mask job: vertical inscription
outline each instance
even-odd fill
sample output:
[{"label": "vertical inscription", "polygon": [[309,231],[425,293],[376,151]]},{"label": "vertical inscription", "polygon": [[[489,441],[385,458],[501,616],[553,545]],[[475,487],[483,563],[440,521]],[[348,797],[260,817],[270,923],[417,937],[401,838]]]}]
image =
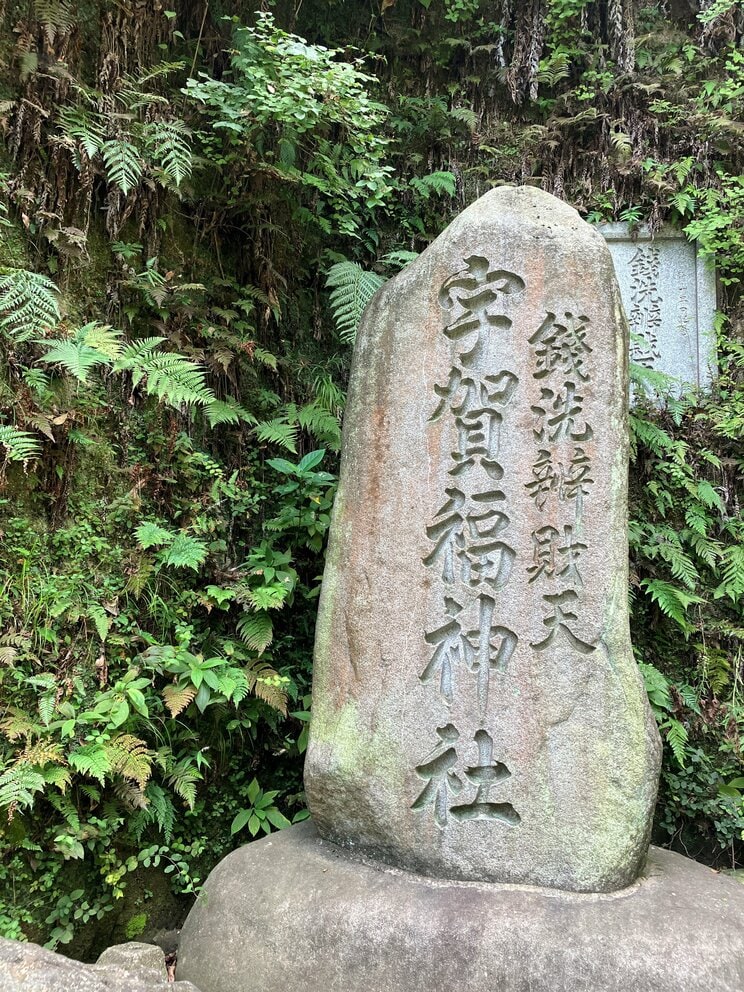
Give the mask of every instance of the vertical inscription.
[{"label": "vertical inscription", "polygon": [[628,316],[631,334],[631,360],[648,368],[653,368],[661,356],[658,340],[658,336],[662,321],[662,307],[663,301],[658,288],[660,268],[660,250],[658,245],[639,245],[629,263],[631,307]]},{"label": "vertical inscription", "polygon": [[[439,828],[451,821],[491,820],[511,827],[519,823],[519,815],[510,803],[493,800],[492,791],[512,775],[505,763],[494,758],[495,741],[483,725],[487,722],[489,690],[493,675],[504,676],[519,642],[516,633],[503,623],[499,613],[499,593],[508,585],[518,556],[510,535],[511,521],[506,493],[498,485],[509,471],[502,461],[502,433],[509,430],[510,408],[520,382],[512,368],[499,368],[505,336],[513,324],[503,310],[507,298],[520,296],[526,285],[518,274],[492,267],[485,257],[473,255],[464,260],[464,268],[446,279],[439,290],[439,303],[447,318],[441,332],[451,344],[452,363],[446,383],[434,385],[436,403],[428,422],[444,421],[452,441],[448,474],[453,479],[425,532],[432,549],[422,560],[444,586],[440,625],[423,633],[430,659],[420,675],[421,683],[433,686],[446,710],[453,706],[457,694],[470,693],[481,725],[471,740],[462,740],[460,730],[451,721],[436,729],[439,742],[414,770],[425,784],[410,808],[431,814]],[[561,335],[547,326],[538,332],[541,361],[546,373],[557,367],[581,381],[577,369],[587,348],[580,318],[572,319]],[[569,419],[575,403],[572,394],[566,398]]]},{"label": "vertical inscription", "polygon": [[581,572],[581,560],[588,547],[577,535],[581,534],[584,509],[583,501],[590,493],[593,482],[591,460],[584,445],[594,437],[593,427],[584,415],[584,386],[591,386],[591,374],[587,362],[592,350],[585,340],[590,318],[565,311],[558,316],[550,312],[529,341],[532,346],[532,375],[540,394],[531,408],[536,452],[530,479],[523,484],[541,515],[549,508],[552,521],[532,531],[532,561],[526,568],[529,583],[539,590],[543,606],[542,625],[546,629],[529,645],[539,653],[552,646],[568,648],[583,655],[591,654],[597,646],[582,633],[581,598],[584,582]]}]

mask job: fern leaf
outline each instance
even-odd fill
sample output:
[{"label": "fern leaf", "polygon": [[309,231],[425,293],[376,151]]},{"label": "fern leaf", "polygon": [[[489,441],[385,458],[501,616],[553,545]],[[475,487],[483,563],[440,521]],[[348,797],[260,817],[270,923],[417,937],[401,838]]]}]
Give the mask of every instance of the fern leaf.
[{"label": "fern leaf", "polygon": [[189,568],[196,571],[204,562],[207,556],[207,547],[205,543],[187,534],[181,532],[176,534],[171,543],[160,553],[159,557],[163,564],[181,568]]},{"label": "fern leaf", "polygon": [[445,171],[436,171],[428,175],[421,177],[415,177],[410,180],[410,184],[419,194],[423,199],[428,199],[432,194],[454,196],[456,189],[456,178],[451,172]]},{"label": "fern leaf", "polygon": [[222,424],[237,424],[241,422],[256,423],[256,419],[233,399],[229,397],[227,401],[215,400],[206,405],[204,409],[211,428]]},{"label": "fern leaf", "polygon": [[325,286],[332,289],[329,301],[338,333],[342,341],[351,343],[355,340],[361,318],[367,305],[385,280],[375,272],[364,270],[358,263],[347,260],[334,264],[329,271]]},{"label": "fern leaf", "polygon": [[688,732],[681,722],[672,718],[665,724],[666,736],[666,740],[670,747],[675,758],[681,767],[685,768],[686,754],[686,746],[688,738]]},{"label": "fern leaf", "polygon": [[142,163],[137,148],[131,143],[123,139],[108,139],[101,147],[101,152],[105,167],[108,182],[119,188],[126,195],[137,187],[143,171]]},{"label": "fern leaf", "polygon": [[167,180],[166,185],[172,185],[178,188],[182,182],[190,177],[193,165],[193,158],[191,146],[191,131],[181,120],[154,121],[143,125],[145,147],[150,151],[155,166],[163,172]]},{"label": "fern leaf", "polygon": [[172,717],[176,717],[188,707],[195,698],[196,691],[193,685],[184,686],[175,684],[165,686],[163,690],[163,695],[165,703]]},{"label": "fern leaf", "polygon": [[0,425],[0,444],[5,450],[5,458],[9,461],[27,462],[38,457],[41,449],[41,445],[37,437],[29,432],[21,430],[9,425]]},{"label": "fern leaf", "polygon": [[64,818],[65,823],[73,832],[78,832],[81,827],[79,816],[76,808],[70,799],[64,795],[57,795],[50,793],[47,797],[50,803]]},{"label": "fern leaf", "polygon": [[146,550],[151,547],[157,547],[170,544],[173,540],[175,535],[171,532],[154,522],[144,522],[135,529],[135,537],[140,547]]},{"label": "fern leaf", "polygon": [[[58,765],[53,765],[45,767],[42,773],[47,784],[59,789],[61,793],[65,793],[71,782],[71,774],[69,768]],[[47,794],[47,798],[51,798],[51,794]]]},{"label": "fern leaf", "polygon": [[271,442],[279,445],[292,453],[296,453],[296,446],[297,424],[284,417],[261,422],[256,425],[256,435],[261,442]]},{"label": "fern leaf", "polygon": [[744,594],[744,546],[736,545],[725,549],[721,556],[721,567],[722,581],[715,591],[714,598],[720,598],[727,595],[734,603]]},{"label": "fern leaf", "polygon": [[44,777],[39,771],[27,764],[20,763],[12,766],[0,775],[0,807],[7,810],[9,819],[11,819],[16,808],[29,808],[33,806],[35,794],[43,791],[46,784]]},{"label": "fern leaf", "polygon": [[273,623],[268,613],[264,612],[245,613],[237,623],[237,633],[246,646],[260,654],[266,649],[273,639]]},{"label": "fern leaf", "polygon": [[113,772],[136,783],[143,791],[151,775],[151,769],[153,757],[152,752],[148,750],[146,743],[140,739],[130,734],[119,734],[105,745],[106,752]]},{"label": "fern leaf", "polygon": [[47,351],[40,359],[46,363],[61,365],[64,370],[83,383],[87,382],[89,373],[94,367],[111,365],[120,347],[118,340],[119,332],[96,322],[92,322],[79,329],[73,338],[61,339],[50,343],[42,339],[38,343],[47,346]]},{"label": "fern leaf", "polygon": [[74,7],[69,0],[34,0],[33,5],[34,13],[44,30],[44,34],[49,45],[53,45],[56,39],[68,34],[72,29],[75,23],[75,12]]},{"label": "fern leaf", "polygon": [[145,388],[147,393],[164,400],[174,406],[185,404],[212,404],[216,399],[214,393],[205,384],[206,369],[176,353],[161,353],[150,356],[138,364],[137,370],[140,374],[139,378],[145,376]]},{"label": "fern leaf", "polygon": [[700,597],[687,593],[670,583],[660,579],[644,579],[640,585],[647,590],[661,611],[675,621],[687,636],[692,628],[686,616],[686,612],[689,606],[703,601]]},{"label": "fern leaf", "polygon": [[42,732],[42,728],[38,724],[32,720],[26,712],[16,707],[9,707],[6,715],[0,722],[0,730],[7,739],[13,742],[23,738],[29,739],[34,736],[38,736]]},{"label": "fern leaf", "polygon": [[98,604],[93,604],[88,607],[86,615],[94,624],[99,637],[102,642],[105,642],[111,627],[112,617]]},{"label": "fern leaf", "polygon": [[175,823],[175,808],[170,798],[163,788],[155,783],[149,782],[145,794],[150,806],[151,816],[156,822],[158,827],[165,837],[166,843],[170,843]]},{"label": "fern leaf", "polygon": [[68,757],[69,765],[81,773],[96,779],[104,786],[106,778],[112,771],[111,756],[108,746],[93,741],[70,752]]},{"label": "fern leaf", "polygon": [[101,151],[105,140],[105,125],[102,119],[98,114],[79,107],[68,106],[63,108],[59,115],[59,126],[63,133],[68,137],[80,143],[89,159],[93,159],[96,154]]},{"label": "fern leaf", "polygon": [[57,326],[60,320],[57,287],[51,280],[37,273],[22,269],[0,268],[0,328],[14,340],[19,343],[30,340]]}]

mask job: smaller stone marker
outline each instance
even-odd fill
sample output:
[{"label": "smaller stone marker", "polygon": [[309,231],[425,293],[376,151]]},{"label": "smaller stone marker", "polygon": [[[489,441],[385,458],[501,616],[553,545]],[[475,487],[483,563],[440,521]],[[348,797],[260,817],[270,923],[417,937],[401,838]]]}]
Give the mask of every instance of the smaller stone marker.
[{"label": "smaller stone marker", "polygon": [[305,777],[309,808],[322,837],[400,867],[443,878],[527,883],[581,891],[612,891],[635,879],[646,853],[658,777],[659,741],[630,645],[627,606],[627,330],[608,249],[601,236],[564,203],[533,187],[495,189],[470,206],[417,260],[376,294],[360,327],[346,413],[342,464],[317,628],[313,710]]},{"label": "smaller stone marker", "polygon": [[662,372],[676,380],[680,390],[686,386],[708,389],[716,375],[716,345],[714,327],[716,304],[716,277],[712,262],[700,256],[695,245],[673,228],[664,228],[652,237],[647,227],[642,227],[632,234],[627,223],[600,224],[598,228],[606,240],[612,256],[631,335],[630,348],[631,360],[647,368]]}]

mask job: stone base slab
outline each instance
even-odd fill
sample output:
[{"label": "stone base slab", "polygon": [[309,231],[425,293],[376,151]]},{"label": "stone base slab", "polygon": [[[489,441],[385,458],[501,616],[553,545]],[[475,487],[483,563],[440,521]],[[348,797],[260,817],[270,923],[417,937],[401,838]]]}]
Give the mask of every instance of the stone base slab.
[{"label": "stone base slab", "polygon": [[238,849],[216,866],[188,918],[181,934],[177,978],[190,980],[204,992],[679,992],[741,992],[744,988],[744,887],[681,855],[652,847],[643,876],[630,887],[612,894],[578,894],[527,886],[437,881],[364,861],[322,840],[309,821]]}]

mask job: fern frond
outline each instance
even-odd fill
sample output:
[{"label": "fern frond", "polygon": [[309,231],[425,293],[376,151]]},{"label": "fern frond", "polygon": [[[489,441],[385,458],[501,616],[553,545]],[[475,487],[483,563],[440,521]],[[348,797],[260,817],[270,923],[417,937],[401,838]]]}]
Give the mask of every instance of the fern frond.
[{"label": "fern frond", "polygon": [[735,603],[744,593],[744,545],[735,545],[726,549],[721,556],[721,569],[722,581],[714,593],[715,598],[728,597]]},{"label": "fern frond", "polygon": [[182,182],[190,177],[193,166],[193,157],[191,145],[191,132],[184,122],[177,120],[170,121],[153,121],[143,125],[144,144],[152,156],[153,164],[162,171],[166,179],[166,185],[172,185],[178,188]]},{"label": "fern frond", "polygon": [[124,780],[119,780],[114,785],[114,792],[117,797],[123,804],[128,811],[141,810],[147,810],[148,804],[148,800],[145,792],[137,784]]},{"label": "fern frond", "polygon": [[202,780],[202,776],[198,768],[191,764],[189,759],[182,759],[172,769],[167,779],[167,783],[171,786],[176,794],[185,801],[188,807],[193,810],[196,800],[196,783]]},{"label": "fern frond", "polygon": [[70,752],[68,756],[69,765],[81,773],[96,779],[104,786],[106,778],[112,771],[111,756],[107,747],[101,743],[93,742],[84,745]]},{"label": "fern frond", "polygon": [[29,432],[21,430],[9,425],[0,425],[0,444],[5,450],[5,458],[9,461],[15,461],[26,462],[37,458],[41,449],[41,445],[37,437]]},{"label": "fern frond", "polygon": [[0,775],[0,808],[7,809],[8,817],[10,820],[17,808],[28,808],[33,806],[35,794],[43,791],[46,784],[44,776],[37,770],[27,764],[22,763],[11,766]]},{"label": "fern frond", "polygon": [[374,295],[386,280],[374,272],[365,270],[356,262],[346,260],[334,264],[329,271],[325,286],[332,289],[329,300],[337,331],[342,341],[354,343],[363,312]]},{"label": "fern frond", "polygon": [[338,417],[324,407],[316,400],[302,407],[298,413],[298,421],[301,427],[306,430],[323,443],[335,451],[339,450],[341,441],[341,426]]},{"label": "fern frond", "polygon": [[60,318],[57,287],[51,280],[40,274],[28,270],[3,267],[0,271],[0,328],[17,343],[25,342],[58,325]]},{"label": "fern frond", "polygon": [[137,148],[129,141],[122,139],[110,139],[105,141],[101,147],[101,152],[105,167],[107,181],[116,186],[126,195],[138,186],[143,170],[143,166]]},{"label": "fern frond", "polygon": [[23,738],[29,739],[34,736],[38,736],[42,731],[42,727],[31,719],[27,713],[20,709],[15,707],[9,707],[7,714],[0,722],[0,732],[9,740],[13,742]]},{"label": "fern frond", "polygon": [[163,564],[180,568],[189,568],[196,571],[205,561],[208,549],[205,543],[183,532],[179,532],[167,547],[160,553],[159,557]]},{"label": "fern frond", "polygon": [[666,740],[670,747],[675,758],[681,767],[685,768],[686,754],[686,746],[688,738],[688,732],[681,722],[672,718],[665,723]]},{"label": "fern frond", "polygon": [[144,741],[130,734],[119,734],[105,745],[112,771],[126,779],[135,782],[143,791],[150,777],[153,755]]},{"label": "fern frond", "polygon": [[177,684],[166,685],[163,691],[163,695],[165,703],[172,717],[176,717],[188,707],[194,699],[197,691],[193,685],[182,686]]},{"label": "fern frond", "polygon": [[686,612],[689,606],[703,601],[700,597],[687,593],[670,583],[660,579],[644,579],[641,583],[642,587],[647,590],[661,611],[675,621],[687,636],[692,628],[686,616]]},{"label": "fern frond", "polygon": [[287,680],[278,674],[269,664],[256,660],[244,669],[249,686],[257,697],[279,712],[286,716],[287,710],[287,695],[285,687]]},{"label": "fern frond", "polygon": [[62,744],[48,740],[39,740],[32,744],[28,743],[17,759],[17,763],[23,763],[43,768],[44,765],[51,764],[64,765],[66,762],[63,753]]},{"label": "fern frond", "polygon": [[231,397],[225,401],[215,400],[205,406],[205,413],[211,428],[223,424],[237,424],[241,422],[256,424],[256,419]]},{"label": "fern frond", "polygon": [[205,383],[206,370],[201,366],[176,353],[160,353],[142,357],[132,367],[135,386],[144,377],[144,385],[147,393],[156,396],[174,406],[189,404],[207,405],[215,402],[216,398],[213,392]]},{"label": "fern frond", "polygon": [[79,815],[75,806],[71,800],[64,795],[57,795],[51,792],[47,798],[52,806],[62,815],[67,826],[75,832],[79,831],[81,827]]},{"label": "fern frond", "polygon": [[428,199],[432,194],[454,196],[456,189],[456,179],[453,173],[446,171],[436,171],[428,175],[421,177],[415,177],[410,180],[410,184],[423,199]]},{"label": "fern frond", "polygon": [[145,795],[148,802],[148,820],[156,823],[159,829],[164,835],[166,843],[170,843],[174,829],[176,811],[169,795],[156,783],[150,782],[147,787]]},{"label": "fern frond", "polygon": [[60,365],[67,372],[83,383],[87,382],[89,373],[94,367],[111,365],[121,348],[119,340],[120,332],[94,321],[79,328],[74,337],[50,342],[42,339],[38,343],[46,346],[47,350],[40,360],[46,363]]},{"label": "fern frond", "polygon": [[75,10],[70,0],[33,0],[33,8],[35,16],[43,27],[45,36],[49,45],[53,45],[56,39],[68,34],[72,29],[75,23]]},{"label": "fern frond", "polygon": [[292,453],[296,453],[297,424],[284,416],[267,421],[262,421],[256,425],[256,435],[261,442],[271,442],[279,445]]},{"label": "fern frond", "polygon": [[273,639],[273,623],[268,613],[264,612],[245,613],[237,623],[236,632],[246,646],[260,654],[266,649]]},{"label": "fern frond", "polygon": [[141,524],[135,529],[135,534],[137,542],[141,548],[146,549],[155,546],[161,546],[169,544],[174,539],[174,534],[170,531],[153,522],[149,521]]},{"label": "fern frond", "polygon": [[99,114],[80,107],[68,106],[62,109],[58,118],[60,128],[65,135],[81,144],[87,156],[91,159],[102,149],[105,139],[105,123]]},{"label": "fern frond", "polygon": [[[61,793],[65,793],[71,782],[71,774],[69,768],[58,765],[50,765],[43,769],[42,773],[47,784],[59,789]],[[52,794],[47,793],[47,798],[50,798]]]}]

